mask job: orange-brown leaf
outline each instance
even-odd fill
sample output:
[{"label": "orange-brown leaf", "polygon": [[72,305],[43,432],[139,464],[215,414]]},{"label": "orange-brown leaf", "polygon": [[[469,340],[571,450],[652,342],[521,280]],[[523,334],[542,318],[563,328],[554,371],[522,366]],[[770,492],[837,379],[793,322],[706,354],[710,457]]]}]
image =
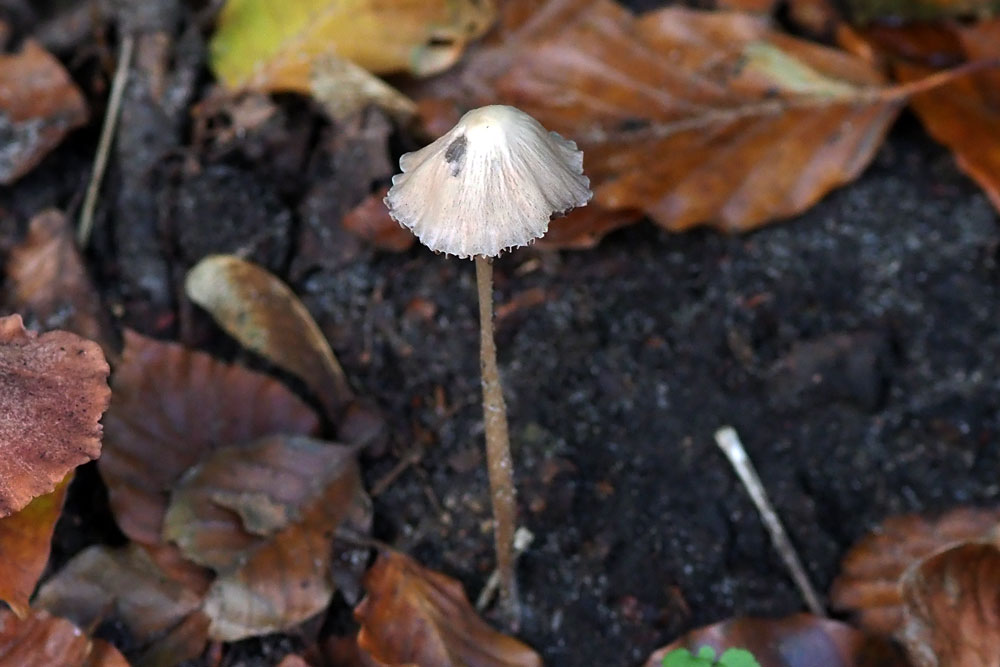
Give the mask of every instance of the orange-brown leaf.
[{"label": "orange-brown leaf", "polygon": [[31,220],[25,240],[11,250],[5,269],[11,285],[11,300],[16,309],[30,320],[36,320],[42,329],[63,329],[99,343],[110,358],[113,351],[110,323],[95,287],[87,272],[66,216],[58,210],[50,209],[38,214]]},{"label": "orange-brown leaf", "polygon": [[909,567],[929,554],[955,542],[984,538],[1000,521],[1000,510],[972,509],[958,509],[933,520],[917,515],[903,515],[888,519],[877,529],[853,546],[841,563],[841,571],[830,592],[831,603],[835,608],[854,612],[861,627],[880,634],[891,635],[900,628],[903,618],[902,598],[899,587],[899,579]]},{"label": "orange-brown leaf", "polygon": [[[1000,20],[996,19],[969,27],[956,27],[945,32],[947,36],[929,43],[924,40],[911,38],[905,40],[913,55],[932,61],[933,52],[941,50],[941,41],[950,37],[958,43],[962,58],[968,62],[994,60],[993,67],[957,79],[939,88],[914,96],[912,106],[929,133],[953,152],[958,166],[982,187],[995,207],[1000,211]],[[914,81],[933,71],[925,66],[900,60],[896,63],[895,72],[903,82]]]},{"label": "orange-brown leaf", "polygon": [[469,603],[459,582],[446,576],[426,569],[404,554],[395,551],[381,554],[365,577],[366,597],[355,610],[355,617],[361,626],[358,637],[358,645],[375,660],[391,665],[434,665],[438,667],[517,667],[542,665],[539,656],[527,646],[512,638],[498,633],[481,620]]},{"label": "orange-brown leaf", "polygon": [[29,610],[29,600],[45,568],[50,554],[52,537],[56,523],[61,514],[69,484],[73,476],[72,472],[50,493],[36,498],[26,507],[16,514],[0,519],[0,599],[6,602],[19,617],[25,617]]},{"label": "orange-brown leaf", "polygon": [[52,616],[44,611],[32,611],[25,619],[19,619],[9,610],[0,610],[0,660],[4,666],[20,667],[128,667],[128,662],[112,645],[100,640],[91,640],[68,620]]},{"label": "orange-brown leaf", "polygon": [[902,588],[907,619],[900,635],[915,667],[995,667],[1000,657],[1000,549],[991,543],[965,543],[929,557],[907,572],[902,579]]},{"label": "orange-brown leaf", "polygon": [[682,648],[695,652],[706,645],[715,649],[717,655],[729,648],[742,648],[750,651],[763,667],[908,667],[897,649],[885,639],[869,636],[843,623],[802,613],[779,619],[747,618],[736,618],[692,631],[665,647],[655,651],[646,663],[646,667],[660,667],[664,656],[671,651]]},{"label": "orange-brown leaf", "polygon": [[[3,151],[0,155],[0,184],[9,185],[36,166],[51,149],[58,145],[70,130],[86,122],[88,115],[84,97],[59,61],[33,39],[23,41],[19,50],[9,53],[0,53],[0,132],[3,136]],[[6,31],[4,24],[0,23],[0,42]]]},{"label": "orange-brown leaf", "polygon": [[539,119],[545,126],[576,140],[585,153],[585,170],[591,178],[595,195],[591,206],[611,210],[640,210],[673,231],[708,222],[726,230],[745,230],[804,211],[832,188],[854,179],[870,161],[903,102],[884,93],[884,79],[873,66],[852,55],[780,34],[763,21],[738,12],[703,12],[675,6],[636,17],[612,0],[549,0],[512,30],[510,11],[500,41],[471,55],[461,73],[443,77],[423,90],[422,96],[454,98],[465,106],[501,102],[516,105]]},{"label": "orange-brown leaf", "polygon": [[126,331],[123,356],[114,379],[114,398],[105,420],[105,451],[98,465],[109,491],[110,505],[123,532],[134,540],[153,545],[161,542],[162,519],[167,507],[168,494],[182,474],[217,448],[245,444],[271,433],[311,434],[319,427],[315,413],[280,383],[264,375],[218,361],[205,354],[175,344],[160,342]]},{"label": "orange-brown leaf", "polygon": [[[197,614],[203,597],[165,576],[142,548],[134,544],[121,550],[102,546],[92,546],[77,554],[54,576],[41,586],[35,601],[36,607],[69,620],[81,627],[95,627],[103,621],[114,619],[126,625],[139,648],[148,649],[166,639],[193,614]],[[195,638],[186,644],[187,656],[177,656],[178,661],[198,655],[207,640],[203,631],[199,640]]]},{"label": "orange-brown leaf", "polygon": [[287,629],[323,610],[333,592],[331,567],[332,539],[337,528],[348,519],[356,520],[352,528],[359,533],[370,531],[370,504],[363,490],[353,448],[303,437],[273,436],[247,446],[220,449],[188,473],[176,487],[164,523],[164,537],[176,542],[188,558],[212,568],[220,575],[207,592],[205,611],[212,620],[211,637],[226,641]]},{"label": "orange-brown leaf", "polygon": [[99,456],[101,449],[101,427],[99,421],[108,404],[110,393],[107,383],[109,367],[97,344],[65,331],[53,331],[39,336],[26,330],[19,315],[0,318],[0,517],[7,516],[24,508],[33,498],[52,491],[71,469]]}]

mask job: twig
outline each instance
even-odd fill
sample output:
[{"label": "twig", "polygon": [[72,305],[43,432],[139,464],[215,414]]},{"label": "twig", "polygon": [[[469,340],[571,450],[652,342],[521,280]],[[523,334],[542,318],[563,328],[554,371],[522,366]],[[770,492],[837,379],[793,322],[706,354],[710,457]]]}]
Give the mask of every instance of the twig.
[{"label": "twig", "polygon": [[763,522],[770,535],[772,543],[787,567],[794,582],[799,589],[810,611],[817,616],[827,616],[826,611],[810,581],[804,567],[768,498],[765,490],[735,430],[727,426],[716,431],[715,440],[730,462],[749,493],[761,516]]},{"label": "twig", "polygon": [[[494,569],[480,593],[476,602],[476,607],[477,611],[481,612],[489,606],[496,594],[501,581],[501,577],[499,569]],[[514,563],[529,548],[534,539],[534,535],[526,528],[520,527],[514,533],[513,549]]]},{"label": "twig", "polygon": [[80,216],[77,234],[78,245],[83,249],[88,245],[92,228],[97,199],[100,188],[107,165],[120,111],[123,96],[134,49],[134,37],[126,34],[122,39],[119,57],[112,84],[108,106],[105,115],[94,164]]}]

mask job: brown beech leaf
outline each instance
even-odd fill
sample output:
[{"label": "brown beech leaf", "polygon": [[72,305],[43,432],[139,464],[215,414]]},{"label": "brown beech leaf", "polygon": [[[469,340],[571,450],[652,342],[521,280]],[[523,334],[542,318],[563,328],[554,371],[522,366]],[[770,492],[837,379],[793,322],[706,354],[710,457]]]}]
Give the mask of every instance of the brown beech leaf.
[{"label": "brown beech leaf", "polygon": [[18,616],[24,618],[29,612],[29,600],[47,564],[51,548],[51,542],[56,523],[61,514],[68,487],[74,475],[71,471],[63,481],[58,484],[53,492],[37,497],[26,507],[17,513],[0,520],[0,599],[6,602]]},{"label": "brown beech leaf", "polygon": [[0,610],[0,664],[19,667],[128,667],[128,662],[113,646],[101,640],[90,640],[70,621],[52,616],[44,611],[32,611],[25,619],[20,619],[8,610]]},{"label": "brown beech leaf", "polygon": [[869,163],[905,99],[888,88],[876,67],[850,54],[785,35],[769,27],[766,20],[736,12],[705,12],[674,6],[637,16],[610,0],[551,0],[540,3],[521,2],[506,11],[499,38],[473,53],[455,74],[445,74],[415,93],[420,96],[455,99],[463,108],[486,103],[509,103],[526,110],[549,128],[577,141],[585,155],[585,168],[595,192],[591,206],[609,210],[640,210],[668,229],[681,230],[706,222],[729,231],[745,230],[804,211],[833,188],[854,179]]},{"label": "brown beech leaf", "polygon": [[929,133],[953,152],[958,166],[982,187],[995,207],[1000,211],[1000,18],[967,26],[957,24],[936,26],[919,25],[914,27],[873,29],[866,35],[884,55],[892,60],[897,77],[904,82],[914,81],[926,76],[940,66],[968,62],[993,63],[978,72],[954,80],[946,85],[914,96],[911,105]]},{"label": "brown beech leaf", "polygon": [[[82,94],[59,61],[34,40],[27,38],[16,52],[0,53],[0,136],[4,137],[0,151],[0,184],[9,185],[36,166],[51,149],[58,145],[70,130],[85,123],[88,116],[86,105]],[[5,40],[6,26],[0,21],[0,48]]]},{"label": "brown beech leaf", "polygon": [[691,631],[676,641],[654,652],[646,663],[646,667],[661,667],[664,656],[671,651],[682,648],[694,652],[705,646],[713,647],[718,655],[727,648],[740,648],[749,650],[762,667],[909,667],[895,646],[885,639],[866,635],[862,632],[843,623],[803,613],[779,619],[749,618],[736,618]]},{"label": "brown beech leaf", "polygon": [[1000,551],[995,544],[969,542],[959,545],[928,557],[907,572],[902,579],[902,591],[905,602],[905,621],[900,636],[915,667],[996,667],[1000,662]]},{"label": "brown beech leaf", "polygon": [[300,377],[322,403],[330,419],[336,422],[353,398],[353,392],[327,340],[305,307],[288,286],[263,268],[234,256],[214,255],[201,260],[187,275],[185,286],[188,297],[211,314],[217,323],[244,346],[278,366]]},{"label": "brown beech leaf", "polygon": [[123,532],[135,541],[153,545],[161,543],[162,520],[168,504],[168,494],[183,473],[218,447],[240,445],[273,433],[312,434],[318,427],[318,418],[310,408],[276,380],[240,367],[223,363],[207,355],[176,344],[159,342],[126,330],[122,362],[116,367],[113,402],[105,418],[105,452],[97,465],[108,488],[111,507]]},{"label": "brown beech leaf", "polygon": [[900,578],[909,567],[929,554],[955,542],[983,539],[991,533],[1000,521],[1000,510],[961,508],[934,519],[928,519],[916,514],[898,516],[887,519],[882,525],[852,547],[841,563],[841,572],[833,584],[830,595],[832,605],[837,609],[854,612],[858,624],[863,628],[879,634],[892,635],[901,627],[903,616],[902,600],[899,585]]},{"label": "brown beech leaf", "polygon": [[513,638],[500,634],[481,620],[467,599],[460,583],[444,575],[428,570],[406,555],[396,552],[383,552],[366,575],[364,585],[368,596],[355,608],[354,616],[361,626],[357,644],[375,660],[391,665],[412,664],[442,667],[517,667],[542,665],[541,659],[532,649]]},{"label": "brown beech leaf", "polygon": [[334,532],[347,520],[362,517],[352,528],[359,533],[370,531],[370,502],[364,493],[354,448],[303,437],[271,436],[246,446],[219,449],[185,475],[174,491],[164,524],[164,537],[177,543],[187,558],[214,569],[219,575],[208,591],[204,609],[212,622],[210,633],[214,639],[229,641],[287,629],[320,612],[328,603],[334,589],[331,568]]},{"label": "brown beech leaf", "polygon": [[110,392],[107,382],[109,367],[98,345],[66,331],[54,331],[40,335],[25,330],[20,314],[0,318],[0,517],[5,517],[24,508],[33,498],[52,491],[71,469],[99,456],[101,449],[101,427],[99,421],[108,404]]},{"label": "brown beech leaf", "polygon": [[342,220],[342,225],[350,232],[374,245],[377,249],[395,252],[405,251],[413,245],[415,238],[411,232],[392,219],[383,201],[389,188],[383,188],[365,199],[357,206],[347,213]]},{"label": "brown beech leaf", "polygon": [[17,311],[38,323],[40,329],[63,329],[99,343],[110,359],[113,354],[113,338],[109,319],[93,282],[88,274],[73,235],[73,231],[65,215],[58,210],[48,209],[32,218],[26,239],[10,251],[5,269],[10,283],[11,302]]},{"label": "brown beech leaf", "polygon": [[198,637],[189,637],[186,643],[173,642],[172,634],[193,615],[198,615],[203,597],[167,577],[140,546],[133,544],[125,548],[118,549],[102,546],[92,546],[77,554],[58,572],[41,586],[35,600],[35,607],[70,620],[80,627],[95,627],[103,621],[115,619],[125,624],[140,650],[148,651],[165,642],[170,642],[177,663],[200,654],[207,638],[204,632]]}]

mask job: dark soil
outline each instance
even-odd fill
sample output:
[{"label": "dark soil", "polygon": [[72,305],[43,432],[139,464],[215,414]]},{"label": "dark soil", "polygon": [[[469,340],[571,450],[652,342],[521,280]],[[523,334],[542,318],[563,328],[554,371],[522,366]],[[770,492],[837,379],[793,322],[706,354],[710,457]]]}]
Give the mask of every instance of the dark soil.
[{"label": "dark soil", "polygon": [[[845,551],[858,537],[891,514],[997,502],[1000,429],[998,214],[944,153],[906,116],[865,174],[800,217],[738,238],[707,231],[671,235],[647,223],[613,234],[593,250],[578,252],[517,251],[497,262],[498,342],[515,452],[522,522],[535,536],[519,567],[525,614],[521,636],[552,665],[634,665],[686,629],[741,614],[784,615],[804,608],[740,483],[714,443],[713,432],[725,424],[737,428],[818,589],[827,591]],[[185,270],[207,252],[241,252],[289,280],[328,335],[355,389],[383,408],[391,423],[391,446],[365,458],[368,487],[385,486],[375,499],[376,536],[463,582],[474,600],[493,567],[489,503],[483,466],[474,273],[471,262],[439,257],[418,246],[405,254],[379,254],[337,228],[334,212],[385,177],[381,165],[345,184],[341,135],[300,100],[281,100],[278,120],[224,150],[182,145],[158,169],[158,189],[138,196],[162,221],[138,254],[119,252],[123,183],[136,186],[113,167],[95,241],[90,261],[123,325],[233,355],[237,347],[178,297]],[[49,204],[73,211],[82,192],[96,137],[96,119],[14,188],[0,192],[5,248],[31,215]],[[60,559],[92,542],[120,540],[110,525],[94,520],[102,501],[97,475],[83,474],[56,535]],[[376,119],[349,143],[353,156],[377,153],[386,165],[411,138],[394,135]],[[244,642],[226,664],[274,664],[283,640]],[[160,243],[153,282],[135,283],[152,243]],[[421,459],[385,487],[387,473],[416,449]],[[347,617],[343,600],[332,617]]]}]

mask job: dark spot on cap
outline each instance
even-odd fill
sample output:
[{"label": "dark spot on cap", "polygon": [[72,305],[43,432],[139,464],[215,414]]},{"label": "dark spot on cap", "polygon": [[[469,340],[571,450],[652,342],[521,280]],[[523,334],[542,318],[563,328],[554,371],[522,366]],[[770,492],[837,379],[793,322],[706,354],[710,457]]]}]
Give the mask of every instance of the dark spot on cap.
[{"label": "dark spot on cap", "polygon": [[467,149],[467,139],[465,135],[462,135],[453,140],[446,150],[445,155],[445,161],[452,165],[451,170],[451,176],[457,176],[462,167]]}]

